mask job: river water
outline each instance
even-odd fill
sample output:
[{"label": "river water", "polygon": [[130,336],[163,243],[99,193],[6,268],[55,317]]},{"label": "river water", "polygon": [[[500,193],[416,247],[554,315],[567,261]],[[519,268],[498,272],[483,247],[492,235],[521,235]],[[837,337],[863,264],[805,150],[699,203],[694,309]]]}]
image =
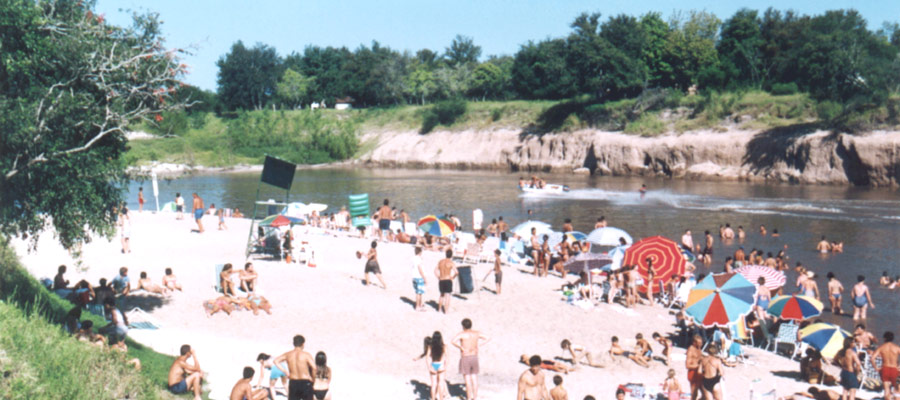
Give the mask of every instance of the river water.
[{"label": "river water", "polygon": [[[716,239],[713,262],[710,268],[700,267],[700,272],[721,272],[725,257],[742,245],[748,251],[754,247],[774,254],[787,246],[790,266],[799,261],[817,273],[821,297],[827,307],[825,274],[833,271],[846,288],[843,306],[845,312],[852,312],[849,292],[858,275],[865,275],[877,309],[869,310],[868,326],[879,338],[884,330],[898,330],[900,291],[879,287],[878,280],[884,270],[892,276],[900,275],[900,204],[897,189],[823,186],[769,185],[728,182],[701,182],[678,180],[551,175],[543,176],[548,182],[567,184],[572,191],[562,196],[522,195],[516,187],[519,175],[501,172],[361,169],[303,169],[296,172],[289,200],[329,204],[328,212],[336,211],[346,204],[348,194],[368,193],[374,210],[386,197],[400,209],[405,209],[414,219],[429,214],[454,213],[462,219],[465,229],[471,229],[472,209],[482,208],[486,221],[501,215],[512,226],[527,219],[527,210],[533,210],[533,219],[548,222],[559,230],[565,218],[571,218],[576,230],[589,233],[598,217],[605,216],[611,225],[628,231],[634,238],[662,235],[678,241],[685,229],[692,229],[695,243],[702,243],[704,230],[710,230]],[[240,208],[246,215],[252,212],[260,172],[199,175],[159,181],[160,204],[173,200],[178,191],[190,205],[190,193],[197,192],[209,206]],[[747,237],[744,243],[723,244],[718,238],[718,227],[726,223],[746,228]],[[822,256],[814,250],[822,235],[831,240],[844,242],[844,254]],[[137,209],[136,191],[142,186],[151,209],[154,202],[150,182],[132,182],[127,197],[130,208]],[[260,199],[285,200],[285,191],[263,184]],[[850,317],[833,316],[826,311],[821,318],[849,329],[854,325]],[[780,231],[781,237],[762,236],[757,232],[760,225]],[[789,270],[787,292],[793,293],[796,274]],[[637,191],[643,183],[650,189],[643,200]]]}]

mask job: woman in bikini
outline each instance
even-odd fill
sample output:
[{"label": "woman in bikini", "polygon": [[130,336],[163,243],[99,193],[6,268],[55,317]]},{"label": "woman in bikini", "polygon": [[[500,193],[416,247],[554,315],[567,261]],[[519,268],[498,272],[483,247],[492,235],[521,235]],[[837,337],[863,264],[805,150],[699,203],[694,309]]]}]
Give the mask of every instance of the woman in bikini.
[{"label": "woman in bikini", "polygon": [[176,291],[174,290],[182,291],[182,287],[177,281],[177,277],[173,273],[171,268],[165,268],[165,275],[162,279],[162,283],[163,287],[169,291]]},{"label": "woman in bikini", "polygon": [[438,400],[443,399],[448,393],[444,379],[444,375],[446,371],[446,352],[441,333],[436,330],[431,337],[426,337],[424,341],[424,349],[423,354],[413,360],[415,361],[424,358],[427,360],[427,368],[429,372],[431,383],[431,398]]},{"label": "woman in bikini", "polygon": [[329,393],[330,383],[332,376],[330,367],[327,366],[327,357],[325,353],[319,350],[315,357],[316,369],[315,380],[313,386],[313,393],[316,400],[321,400],[330,399],[331,397]]}]

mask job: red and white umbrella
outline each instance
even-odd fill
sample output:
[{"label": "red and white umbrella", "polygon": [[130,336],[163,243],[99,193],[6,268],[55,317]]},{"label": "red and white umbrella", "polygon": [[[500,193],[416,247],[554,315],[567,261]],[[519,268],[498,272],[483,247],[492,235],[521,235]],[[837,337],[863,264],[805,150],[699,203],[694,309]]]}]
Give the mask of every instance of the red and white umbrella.
[{"label": "red and white umbrella", "polygon": [[[675,277],[684,274],[686,262],[679,245],[670,239],[660,236],[653,236],[636,242],[626,250],[622,266],[638,265],[638,271],[645,280],[649,279],[648,259],[652,262],[652,266],[655,276],[653,284],[662,281],[663,286],[667,284]],[[646,291],[646,285],[641,285],[638,290]]]},{"label": "red and white umbrella", "polygon": [[733,271],[743,276],[753,284],[758,286],[758,278],[762,276],[765,280],[765,287],[771,291],[777,290],[786,284],[786,275],[782,272],[764,265],[745,265]]}]

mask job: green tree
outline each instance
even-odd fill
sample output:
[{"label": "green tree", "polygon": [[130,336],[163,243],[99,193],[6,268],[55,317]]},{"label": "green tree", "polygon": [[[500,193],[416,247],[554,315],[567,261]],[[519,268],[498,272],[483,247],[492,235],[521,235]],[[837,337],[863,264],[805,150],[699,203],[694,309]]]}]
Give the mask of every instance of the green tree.
[{"label": "green tree", "polygon": [[640,18],[640,28],[643,32],[645,42],[641,52],[641,59],[647,70],[648,86],[659,87],[672,80],[673,70],[672,66],[665,59],[667,51],[668,42],[668,38],[670,31],[669,25],[662,19],[660,13],[648,13]]},{"label": "green tree", "polygon": [[480,97],[483,101],[490,97],[492,98],[500,95],[504,85],[504,72],[498,65],[486,62],[477,66],[472,73],[472,78],[470,90],[470,94]]},{"label": "green tree", "polygon": [[179,63],[179,50],[167,50],[161,46],[160,23],[157,14],[135,15],[132,27],[124,28],[110,25],[81,1],[5,1],[0,16],[0,40],[3,50],[0,55],[0,155],[0,229],[4,234],[30,237],[34,245],[39,234],[52,225],[61,244],[67,248],[90,240],[91,232],[110,235],[114,232],[115,207],[121,200],[126,180],[124,154],[127,144],[125,131],[131,124],[156,117],[161,113],[182,106],[170,96],[187,67]]},{"label": "green tree", "polygon": [[324,48],[313,46],[305,47],[303,55],[295,54],[286,57],[285,64],[293,68],[295,64],[301,66],[298,71],[309,77],[316,78],[309,90],[310,101],[317,101],[332,104],[335,99],[344,97],[349,94],[354,72],[350,66],[354,54],[344,47],[339,48],[329,47]]},{"label": "green tree", "polygon": [[433,73],[429,70],[425,64],[419,64],[405,77],[406,83],[407,93],[419,101],[421,105],[425,105],[428,97],[435,93],[437,86]]},{"label": "green tree", "polygon": [[720,37],[716,47],[722,64],[722,69],[729,86],[734,87],[749,87],[760,88],[763,82],[763,63],[762,50],[763,40],[757,11],[744,8],[738,11],[722,25]]},{"label": "green tree", "polygon": [[576,93],[576,80],[575,73],[566,63],[568,48],[564,39],[549,39],[536,43],[530,41],[521,47],[515,56],[511,71],[513,86],[516,92],[522,97],[528,99],[560,99],[570,97]]},{"label": "green tree", "polygon": [[691,11],[687,19],[680,15],[674,15],[670,23],[671,29],[668,44],[667,63],[672,66],[672,75],[670,85],[681,90],[687,90],[690,86],[698,84],[701,71],[705,68],[718,68],[718,56],[715,46],[721,21],[714,15],[704,11]]},{"label": "green tree", "polygon": [[448,65],[452,67],[456,67],[465,64],[476,63],[481,54],[481,47],[474,44],[473,38],[460,35],[457,35],[453,40],[450,46],[445,51],[444,57]]},{"label": "green tree", "polygon": [[216,64],[219,69],[217,76],[218,92],[220,100],[227,109],[232,110],[245,109],[243,110],[261,109],[267,105],[276,94],[276,84],[281,76],[282,68],[282,61],[274,48],[261,43],[256,44],[253,48],[247,48],[239,41],[233,44],[229,53],[219,58]]},{"label": "green tree", "polygon": [[310,77],[306,77],[301,73],[289,68],[284,71],[280,80],[276,85],[276,92],[278,96],[286,105],[290,109],[294,109],[302,105],[302,100],[306,97],[310,87],[315,78]]},{"label": "green tree", "polygon": [[573,29],[567,40],[568,46],[567,60],[570,67],[575,71],[578,81],[579,92],[589,94],[597,98],[615,99],[639,94],[646,82],[647,72],[639,58],[630,57],[629,52],[639,57],[642,45],[641,32],[635,19],[628,17],[610,19],[608,36],[619,43],[611,43],[601,31],[599,13],[590,14],[584,13],[577,17],[571,25]]}]

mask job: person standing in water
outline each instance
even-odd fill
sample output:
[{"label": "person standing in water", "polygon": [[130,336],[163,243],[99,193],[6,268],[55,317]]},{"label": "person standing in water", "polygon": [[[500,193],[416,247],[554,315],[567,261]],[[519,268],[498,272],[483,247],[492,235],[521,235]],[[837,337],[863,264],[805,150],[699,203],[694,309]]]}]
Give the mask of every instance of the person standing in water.
[{"label": "person standing in water", "polygon": [[842,292],[844,291],[844,288],[840,281],[836,278],[833,272],[828,272],[826,276],[827,276],[828,280],[828,297],[831,304],[831,309],[832,313],[838,315],[842,314],[841,305]]},{"label": "person standing in water", "polygon": [[138,194],[139,212],[142,212],[145,201],[145,199],[143,193],[143,187],[140,187],[139,190]]},{"label": "person standing in water", "polygon": [[646,185],[647,184],[642,184],[641,188],[639,190],[641,200],[642,199],[644,199],[647,191],[648,189]]},{"label": "person standing in water", "polygon": [[866,312],[868,307],[875,308],[875,306],[871,299],[868,287],[864,282],[865,277],[861,275],[857,276],[858,283],[853,288],[851,293],[854,306],[854,321],[862,319],[866,319]]}]

